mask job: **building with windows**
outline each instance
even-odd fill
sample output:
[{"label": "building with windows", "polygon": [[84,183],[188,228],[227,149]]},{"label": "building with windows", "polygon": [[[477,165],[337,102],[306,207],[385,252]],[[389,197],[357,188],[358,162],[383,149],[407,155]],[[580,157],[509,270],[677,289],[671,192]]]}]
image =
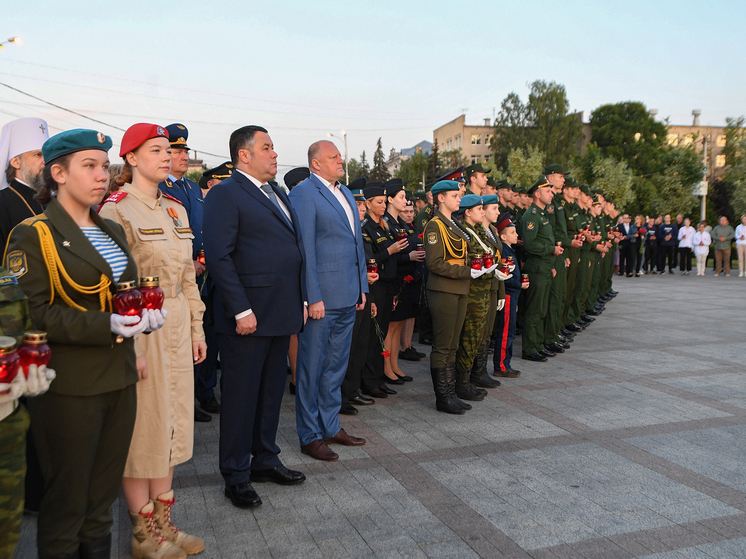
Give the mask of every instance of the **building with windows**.
[{"label": "building with windows", "polygon": [[433,135],[434,141],[437,140],[440,152],[455,150],[460,148],[464,157],[471,163],[484,162],[488,161],[492,154],[491,143],[494,133],[494,127],[489,118],[484,118],[484,124],[478,125],[466,125],[465,120],[465,115],[461,115],[452,121],[434,130]]},{"label": "building with windows", "polygon": [[429,156],[432,151],[433,143],[425,140],[410,148],[403,149],[398,152],[392,148],[388,159],[386,163],[389,173],[393,174],[398,169],[402,162],[406,161],[412,158],[415,154],[420,153]]},{"label": "building with windows", "polygon": [[707,150],[707,180],[720,177],[726,170],[725,156],[723,152],[726,143],[725,126],[702,126],[699,121],[701,112],[696,109],[693,113],[693,125],[669,125],[666,141],[670,145],[688,146],[694,144],[697,151],[701,154],[704,141],[706,138]]}]

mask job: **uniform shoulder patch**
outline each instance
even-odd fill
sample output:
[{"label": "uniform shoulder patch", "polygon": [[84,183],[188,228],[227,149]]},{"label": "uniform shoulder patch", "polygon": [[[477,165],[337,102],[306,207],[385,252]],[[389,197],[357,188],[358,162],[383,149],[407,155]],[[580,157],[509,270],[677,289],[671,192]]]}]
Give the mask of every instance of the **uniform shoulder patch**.
[{"label": "uniform shoulder patch", "polygon": [[18,282],[16,277],[11,275],[12,276],[6,276],[0,277],[0,286],[13,285],[18,285]]},{"label": "uniform shoulder patch", "polygon": [[368,222],[368,218],[365,218],[361,223],[361,227],[364,227]]},{"label": "uniform shoulder patch", "polygon": [[537,208],[535,207],[533,207],[531,211],[532,214],[536,214],[537,212]]},{"label": "uniform shoulder patch", "polygon": [[19,250],[15,250],[7,254],[6,259],[6,267],[8,270],[14,277],[19,278],[23,276],[28,271],[27,266],[26,252]]},{"label": "uniform shoulder patch", "polygon": [[112,202],[116,204],[125,198],[129,193],[125,191],[117,191],[104,200],[101,205],[102,205],[108,202]]},{"label": "uniform shoulder patch", "polygon": [[162,196],[168,199],[178,203],[180,205],[184,205],[178,199],[168,194],[162,192]]},{"label": "uniform shoulder patch", "polygon": [[429,244],[436,244],[437,242],[437,237],[436,233],[432,232],[429,232],[427,236],[427,240]]},{"label": "uniform shoulder patch", "polygon": [[550,214],[554,214],[554,205],[551,205],[551,204],[546,207],[548,213]]},{"label": "uniform shoulder patch", "polygon": [[43,213],[38,215],[29,217],[20,222],[19,225],[22,225],[31,226],[38,221],[45,220],[46,220],[46,217]]},{"label": "uniform shoulder patch", "polygon": [[535,222],[533,221],[527,221],[526,227],[528,228],[526,229],[533,230],[535,227]]}]

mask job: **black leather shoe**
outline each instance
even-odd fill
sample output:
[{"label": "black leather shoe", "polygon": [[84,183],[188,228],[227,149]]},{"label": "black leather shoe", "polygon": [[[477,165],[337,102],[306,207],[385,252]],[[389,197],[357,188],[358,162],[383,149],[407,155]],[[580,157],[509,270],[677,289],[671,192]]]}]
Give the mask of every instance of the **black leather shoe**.
[{"label": "black leather shoe", "polygon": [[399,351],[398,356],[399,360],[415,361],[419,361],[420,357],[412,352],[408,349],[404,351]]},{"label": "black leather shoe", "polygon": [[235,485],[225,485],[224,495],[229,498],[234,506],[241,508],[251,508],[262,504],[262,500],[254,490],[250,483],[247,482]]},{"label": "black leather shoe", "polygon": [[574,323],[568,326],[565,328],[571,332],[578,333],[583,331],[583,328]]},{"label": "black leather shoe", "polygon": [[423,358],[427,356],[427,354],[420,352],[413,347],[411,346],[405,351],[411,351],[412,353],[420,358]]},{"label": "black leather shoe", "polygon": [[252,483],[272,482],[282,485],[292,485],[301,483],[306,480],[306,476],[301,472],[288,469],[282,464],[274,468],[261,470],[251,470],[250,479]]},{"label": "black leather shoe", "polygon": [[566,350],[571,348],[571,344],[569,342],[563,341],[561,338],[560,341],[556,342],[557,345]]},{"label": "black leather shoe", "polygon": [[[587,315],[582,315],[581,318],[584,322],[589,323],[591,323],[595,321],[595,318],[592,317]],[[587,312],[591,312],[593,311],[589,311]]]},{"label": "black leather shoe", "polygon": [[553,344],[545,345],[545,349],[552,352],[557,353],[564,353],[565,349],[558,344],[556,343],[551,343]]},{"label": "black leather shoe", "polygon": [[608,292],[608,295],[615,297],[620,292],[613,290],[612,290]]},{"label": "black leather shoe", "polygon": [[[107,536],[101,539],[89,542],[81,542],[79,548],[79,553],[78,557],[81,559],[110,559],[111,553],[111,543],[112,537],[110,533]],[[77,557],[74,554],[73,557]]]},{"label": "black leather shoe", "polygon": [[206,399],[200,401],[200,405],[203,410],[211,414],[220,414],[220,405],[216,398],[213,396]]},{"label": "black leather shoe", "polygon": [[578,318],[578,319],[575,324],[583,330],[585,330],[590,323],[585,321],[581,318]]},{"label": "black leather shoe", "polygon": [[560,334],[564,337],[571,340],[575,337],[575,332],[570,330],[568,325],[568,327],[563,328],[563,329]]},{"label": "black leather shoe", "polygon": [[366,396],[360,395],[349,399],[350,404],[364,406],[369,405],[373,405],[376,401],[374,399]]},{"label": "black leather shoe", "polygon": [[208,414],[202,411],[195,406],[194,415],[194,421],[197,422],[210,422],[213,418]]},{"label": "black leather shoe", "polygon": [[[382,385],[378,387],[381,391],[388,395],[396,395],[398,391],[391,389],[384,385]],[[393,383],[396,384],[403,384],[403,380],[399,383]]]},{"label": "black leather shoe", "polygon": [[403,381],[406,382],[412,382],[414,378],[408,375],[399,375],[398,373],[394,372],[398,379]]},{"label": "black leather shoe", "polygon": [[366,395],[370,396],[374,398],[387,398],[387,394],[385,393],[381,390],[377,388],[369,390],[367,389],[362,389],[362,392]]},{"label": "black leather shoe", "polygon": [[357,415],[358,411],[355,407],[348,403],[342,403],[341,408],[339,413],[343,415]]},{"label": "black leather shoe", "polygon": [[545,349],[540,351],[539,353],[544,356],[547,357],[554,357],[557,355],[554,352],[545,348]]},{"label": "black leather shoe", "polygon": [[538,362],[544,362],[548,361],[547,357],[546,357],[538,352],[532,354],[528,355],[524,355],[523,354],[522,359],[527,360]]},{"label": "black leather shoe", "polygon": [[289,385],[289,392],[291,395],[295,395],[296,393],[296,385],[292,382],[290,382]]},{"label": "black leather shoe", "polygon": [[386,376],[384,381],[388,384],[398,385],[402,385],[404,384],[404,380],[398,377],[394,379],[392,379]]}]

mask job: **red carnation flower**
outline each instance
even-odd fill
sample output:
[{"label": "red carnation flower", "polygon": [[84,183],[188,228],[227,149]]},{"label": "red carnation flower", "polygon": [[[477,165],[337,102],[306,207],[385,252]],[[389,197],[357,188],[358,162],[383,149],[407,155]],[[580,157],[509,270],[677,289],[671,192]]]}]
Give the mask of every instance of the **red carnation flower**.
[{"label": "red carnation flower", "polygon": [[412,275],[406,275],[403,279],[403,280],[405,283],[409,283],[413,282],[414,279]]},{"label": "red carnation flower", "polygon": [[388,358],[390,355],[390,354],[389,350],[385,350],[381,353],[384,358]]}]

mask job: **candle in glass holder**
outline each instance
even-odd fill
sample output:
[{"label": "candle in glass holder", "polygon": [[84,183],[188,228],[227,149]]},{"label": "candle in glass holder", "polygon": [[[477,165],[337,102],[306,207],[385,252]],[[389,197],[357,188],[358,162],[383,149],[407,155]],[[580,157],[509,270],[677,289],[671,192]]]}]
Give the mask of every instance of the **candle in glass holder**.
[{"label": "candle in glass holder", "polygon": [[507,259],[508,258],[503,258],[499,264],[498,266],[498,270],[502,273],[504,274],[508,274],[510,270],[509,269],[509,265]]},{"label": "candle in glass holder", "polygon": [[494,257],[492,253],[486,252],[482,257],[483,267],[486,268],[493,266],[494,262]]},{"label": "candle in glass holder", "polygon": [[407,239],[407,235],[406,231],[402,230],[398,230],[396,234],[397,242],[400,241],[405,240]]},{"label": "candle in glass holder", "polygon": [[378,273],[378,266],[375,260],[371,259],[367,261],[367,272],[373,274]]},{"label": "candle in glass holder", "polygon": [[481,257],[474,257],[471,261],[471,268],[475,270],[481,270],[483,267],[483,261]]},{"label": "candle in glass holder", "polygon": [[42,331],[27,331],[24,335],[22,344],[18,351],[19,359],[25,375],[28,379],[28,372],[29,366],[33,364],[39,366],[48,364],[51,357],[51,350],[47,343],[47,333]]},{"label": "candle in glass holder", "polygon": [[[14,338],[6,336],[0,336],[0,383],[10,383],[15,377],[18,372],[19,362],[19,357],[16,351],[16,342]],[[1,394],[8,394],[11,390],[6,390]]]},{"label": "candle in glass holder", "polygon": [[143,308],[142,293],[136,288],[136,284],[133,280],[128,282],[122,282],[117,284],[117,293],[114,298],[114,302],[118,315],[129,316],[139,316]]},{"label": "candle in glass holder", "polygon": [[522,274],[521,277],[521,284],[525,284],[529,283],[529,278],[528,274]]},{"label": "candle in glass holder", "polygon": [[198,262],[204,265],[206,261],[205,262],[205,257],[204,250],[200,250],[198,253],[198,259],[197,257]]},{"label": "candle in glass holder", "polygon": [[164,293],[159,286],[159,276],[147,276],[140,278],[140,291],[142,298],[143,307],[147,309],[158,310],[162,309],[164,298]]},{"label": "candle in glass holder", "polygon": [[514,265],[514,260],[513,256],[507,256],[506,261],[509,267]]},{"label": "candle in glass holder", "polygon": [[425,252],[425,247],[420,243],[418,243],[416,247],[416,251],[421,252]]}]

